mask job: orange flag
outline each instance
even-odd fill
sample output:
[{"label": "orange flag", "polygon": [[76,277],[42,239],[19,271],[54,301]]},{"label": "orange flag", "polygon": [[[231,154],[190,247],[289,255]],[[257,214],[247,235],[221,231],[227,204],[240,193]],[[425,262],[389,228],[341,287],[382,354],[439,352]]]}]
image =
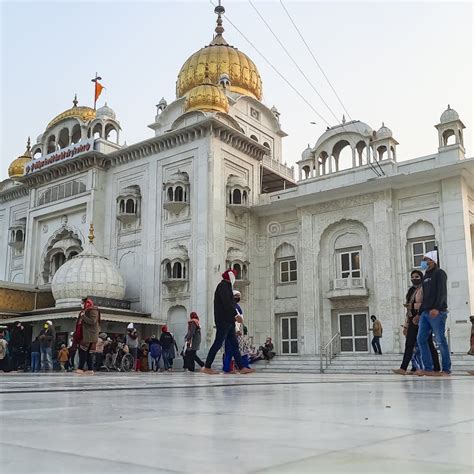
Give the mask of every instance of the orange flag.
[{"label": "orange flag", "polygon": [[95,81],[95,102],[97,101],[101,93],[104,88],[98,81]]}]

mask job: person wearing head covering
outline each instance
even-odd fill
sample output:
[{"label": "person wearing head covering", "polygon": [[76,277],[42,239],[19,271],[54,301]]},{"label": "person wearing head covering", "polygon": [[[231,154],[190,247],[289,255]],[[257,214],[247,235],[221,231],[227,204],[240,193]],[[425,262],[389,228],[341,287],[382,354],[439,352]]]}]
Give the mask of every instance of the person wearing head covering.
[{"label": "person wearing head covering", "polygon": [[[409,364],[411,360],[415,372],[422,369],[422,364],[420,364],[419,349],[416,343],[419,325],[420,315],[420,310],[423,298],[423,290],[422,285],[423,273],[419,270],[413,270],[410,275],[412,285],[408,290],[406,296],[406,300],[404,305],[406,309],[406,319],[403,328],[403,333],[406,337],[404,355],[400,368],[392,371],[400,375],[406,375]],[[431,354],[433,359],[434,367],[436,371],[440,370],[439,360],[437,352],[434,346],[432,335],[429,336],[428,341]]]},{"label": "person wearing head covering", "polygon": [[44,324],[39,336],[41,356],[42,369],[46,371],[53,371],[52,354],[52,349],[54,345],[56,337],[52,322],[49,320],[44,323]]},{"label": "person wearing head covering", "polygon": [[177,345],[172,333],[168,329],[167,325],[162,326],[162,333],[160,337],[160,344],[162,348],[162,354],[165,371],[171,371],[172,369],[175,352],[175,347],[177,352],[178,350]]},{"label": "person wearing head covering", "polygon": [[254,369],[244,368],[235,331],[235,322],[243,323],[242,317],[236,309],[233,292],[233,285],[235,281],[235,273],[233,269],[228,269],[223,273],[221,282],[217,285],[214,296],[214,317],[216,329],[215,339],[208,353],[205,365],[202,371],[207,374],[219,374],[212,367],[216,355],[226,340],[228,341],[229,349],[233,356],[237,367],[242,374],[250,373],[254,372]]},{"label": "person wearing head covering", "polygon": [[18,320],[15,324],[11,333],[11,337],[9,349],[11,350],[12,366],[12,371],[25,370],[25,351],[26,347],[25,328]]},{"label": "person wearing head covering", "polygon": [[85,298],[82,303],[82,310],[79,315],[78,319],[80,320],[81,332],[79,346],[79,364],[76,373],[80,374],[84,374],[84,368],[86,364],[88,369],[87,373],[93,375],[93,353],[95,350],[100,330],[100,312],[91,298]]},{"label": "person wearing head covering", "polygon": [[203,368],[204,364],[200,358],[198,357],[197,352],[200,348],[201,340],[201,328],[199,318],[196,312],[191,312],[187,327],[187,333],[185,337],[184,369],[194,373],[195,369],[195,361]]},{"label": "person wearing head covering", "polygon": [[150,340],[149,345],[151,359],[150,368],[152,371],[157,372],[159,369],[159,362],[161,358],[162,354],[162,348],[158,339],[153,335]]},{"label": "person wearing head covering", "polygon": [[[417,340],[420,349],[424,370],[421,375],[425,375],[429,376],[438,375],[449,376],[451,372],[451,361],[449,349],[445,334],[447,314],[447,275],[438,265],[438,252],[435,250],[426,253],[423,258],[420,268],[425,271],[422,283],[423,294],[423,298],[420,309],[420,319]],[[442,360],[442,373],[433,372],[433,361],[427,338],[431,337],[431,331],[433,332],[439,348]]]},{"label": "person wearing head covering", "polygon": [[134,327],[133,323],[129,323],[127,327],[126,337],[125,338],[125,342],[128,347],[131,354],[134,360],[134,365],[133,370],[136,371],[136,366],[138,354],[138,346],[139,342],[138,337],[138,333]]},{"label": "person wearing head covering", "polygon": [[[237,290],[233,290],[234,300],[236,309],[242,318],[242,322],[240,323],[236,321],[235,326],[236,335],[239,349],[242,359],[243,366],[249,369],[249,348],[247,342],[247,335],[243,332],[245,327],[243,321],[244,316],[243,311],[240,305],[241,293]],[[224,346],[224,354],[223,369],[224,373],[234,373],[236,372],[232,365],[232,351],[228,339],[226,339]]]}]

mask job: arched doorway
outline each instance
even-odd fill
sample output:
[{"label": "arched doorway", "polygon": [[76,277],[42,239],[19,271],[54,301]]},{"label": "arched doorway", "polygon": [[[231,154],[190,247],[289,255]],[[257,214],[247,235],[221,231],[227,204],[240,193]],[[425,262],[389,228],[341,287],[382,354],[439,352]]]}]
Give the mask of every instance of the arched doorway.
[{"label": "arched doorway", "polygon": [[187,332],[187,325],[188,317],[186,309],[183,305],[173,306],[170,310],[169,308],[167,322],[168,320],[168,330],[173,334],[177,344],[180,351],[184,344],[184,338]]}]

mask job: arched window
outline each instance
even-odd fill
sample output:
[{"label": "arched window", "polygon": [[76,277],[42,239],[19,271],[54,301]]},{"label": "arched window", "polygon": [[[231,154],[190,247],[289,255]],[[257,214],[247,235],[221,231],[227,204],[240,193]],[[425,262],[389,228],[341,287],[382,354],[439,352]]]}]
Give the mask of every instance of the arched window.
[{"label": "arched window", "polygon": [[308,179],[310,176],[310,167],[308,166],[304,166],[303,169],[304,175],[303,179]]},{"label": "arched window", "polygon": [[250,138],[258,143],[258,138],[254,135],[250,135]]},{"label": "arched window", "polygon": [[174,196],[174,200],[177,202],[183,202],[184,200],[184,192],[182,187],[181,186],[177,186],[175,190]]},{"label": "arched window", "polygon": [[57,253],[52,256],[51,269],[51,277],[53,277],[60,267],[65,263],[66,259],[64,253],[60,252]]},{"label": "arched window", "polygon": [[54,135],[50,135],[47,140],[47,155],[56,151],[56,139]]},{"label": "arched window", "polygon": [[120,200],[120,212],[123,213],[125,212],[125,202],[122,198],[122,200]]},{"label": "arched window", "polygon": [[169,262],[167,262],[165,268],[165,270],[166,278],[170,279],[172,276],[172,270],[171,263]]},{"label": "arched window", "polygon": [[382,161],[384,159],[385,155],[387,152],[387,147],[384,145],[377,147],[378,159],[378,161]]},{"label": "arched window", "polygon": [[16,231],[16,239],[15,237],[16,242],[23,242],[23,231],[20,229]]},{"label": "arched window", "polygon": [[264,142],[263,145],[265,147],[270,150],[271,150],[270,144],[268,142]]},{"label": "arched window", "polygon": [[58,145],[60,149],[64,148],[68,146],[69,146],[69,131],[67,128],[63,128],[60,132],[58,138]]},{"label": "arched window", "polygon": [[174,198],[174,194],[173,189],[172,187],[169,187],[167,191],[168,201],[173,202]]},{"label": "arched window", "polygon": [[126,202],[126,213],[129,214],[134,214],[135,212],[135,203],[133,199],[128,199]]},{"label": "arched window", "polygon": [[183,278],[182,273],[182,266],[180,262],[175,262],[173,266],[173,278],[175,279],[179,279]]},{"label": "arched window", "polygon": [[102,138],[102,126],[100,123],[96,123],[93,128],[92,133],[94,139],[101,138]]},{"label": "arched window", "polygon": [[242,201],[244,205],[247,205],[247,200],[248,196],[247,195],[247,191],[244,190],[242,194]]},{"label": "arched window", "polygon": [[319,175],[321,176],[330,173],[330,159],[329,161],[327,152],[323,151],[322,151],[319,156],[318,161],[318,167]]},{"label": "arched window", "polygon": [[78,252],[74,251],[73,251],[71,252],[70,252],[67,259],[69,260],[76,256],[77,254],[78,256]]},{"label": "arched window", "polygon": [[81,139],[81,128],[79,124],[75,124],[72,130],[71,144],[75,144],[79,142]]},{"label": "arched window", "polygon": [[242,280],[242,271],[241,266],[239,263],[235,263],[233,266],[233,269],[236,275],[236,280]]},{"label": "arched window", "polygon": [[41,148],[37,148],[33,153],[33,159],[39,159],[42,155]]},{"label": "arched window", "polygon": [[105,139],[109,141],[114,143],[118,143],[118,130],[111,124],[107,124],[105,128]]},{"label": "arched window", "polygon": [[232,203],[235,204],[242,204],[242,197],[240,189],[234,189],[233,193],[232,194]]},{"label": "arched window", "polygon": [[335,163],[335,171],[339,171],[352,168],[352,148],[347,140],[341,140],[334,146],[332,154],[333,154]]},{"label": "arched window", "polygon": [[368,162],[368,156],[367,158],[368,149],[364,141],[359,141],[356,146],[357,156],[357,164],[360,166],[366,165]]},{"label": "arched window", "polygon": [[450,129],[443,132],[443,142],[444,146],[447,146],[452,145],[456,143],[456,138],[454,130]]}]

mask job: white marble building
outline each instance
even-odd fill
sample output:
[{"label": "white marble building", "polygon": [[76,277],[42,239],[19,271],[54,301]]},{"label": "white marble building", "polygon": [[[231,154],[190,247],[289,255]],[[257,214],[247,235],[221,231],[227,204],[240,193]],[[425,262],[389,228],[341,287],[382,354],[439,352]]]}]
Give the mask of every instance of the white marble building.
[{"label": "white marble building", "polygon": [[246,55],[225,42],[220,14],[213,42],[190,56],[178,74],[176,99],[170,103],[159,101],[150,139],[127,146],[119,145],[120,124],[111,108],[106,105],[96,110],[76,105],[55,117],[31,147],[9,167],[10,178],[0,183],[0,279],[41,288],[50,286],[56,271],[85,248],[90,223],[95,224],[95,248],[119,268],[126,285],[125,299],[132,303],[132,309],[168,324],[180,339],[190,311],[197,311],[206,329],[205,345],[211,341],[213,326],[213,292],[223,270],[230,265],[240,273],[236,285],[241,289],[249,330],[258,344],[271,334],[280,354],[318,354],[320,346],[341,330],[343,351],[369,352],[367,329],[369,314],[377,314],[384,326],[383,346],[386,352],[402,351],[401,325],[404,317],[402,304],[411,269],[419,265],[422,253],[438,245],[441,263],[449,276],[450,338],[453,351],[465,352],[470,328],[469,317],[474,311],[474,159],[465,157],[462,120],[449,106],[436,126],[440,147],[433,154],[397,162],[397,141],[385,125],[376,131],[361,121],[344,122],[327,130],[315,143],[304,150],[298,165],[298,180],[282,158],[282,140],[286,135],[280,126],[278,109],[262,104],[262,82],[256,66]]}]

